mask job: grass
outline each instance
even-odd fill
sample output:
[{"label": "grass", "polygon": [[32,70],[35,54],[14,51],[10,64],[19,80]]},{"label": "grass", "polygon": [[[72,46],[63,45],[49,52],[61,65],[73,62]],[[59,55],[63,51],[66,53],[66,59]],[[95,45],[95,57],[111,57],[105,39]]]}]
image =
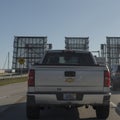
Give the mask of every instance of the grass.
[{"label": "grass", "polygon": [[19,78],[8,78],[0,80],[0,86],[1,86],[14,83],[18,83],[27,81],[27,77],[21,77]]}]

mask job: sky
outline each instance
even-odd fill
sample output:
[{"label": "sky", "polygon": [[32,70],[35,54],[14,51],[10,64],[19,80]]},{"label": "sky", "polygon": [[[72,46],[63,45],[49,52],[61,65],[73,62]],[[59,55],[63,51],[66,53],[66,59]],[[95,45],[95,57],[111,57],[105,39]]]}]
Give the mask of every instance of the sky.
[{"label": "sky", "polygon": [[12,64],[14,35],[15,36],[47,36],[48,42],[53,44],[53,49],[64,49],[65,45],[65,37],[89,37],[89,50],[92,51],[96,51],[100,50],[100,44],[102,44],[106,43],[106,36],[119,37],[120,35],[120,0],[0,0],[0,69],[7,67],[7,62],[8,51],[10,54],[10,68]]}]

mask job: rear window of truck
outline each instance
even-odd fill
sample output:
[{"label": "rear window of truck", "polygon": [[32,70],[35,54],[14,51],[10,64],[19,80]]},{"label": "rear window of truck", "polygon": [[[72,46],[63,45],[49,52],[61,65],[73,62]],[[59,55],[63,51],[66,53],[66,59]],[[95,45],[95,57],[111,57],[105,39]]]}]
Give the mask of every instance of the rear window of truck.
[{"label": "rear window of truck", "polygon": [[88,66],[95,65],[95,63],[91,54],[87,53],[47,53],[43,61],[43,64],[46,65],[73,65],[84,66]]}]

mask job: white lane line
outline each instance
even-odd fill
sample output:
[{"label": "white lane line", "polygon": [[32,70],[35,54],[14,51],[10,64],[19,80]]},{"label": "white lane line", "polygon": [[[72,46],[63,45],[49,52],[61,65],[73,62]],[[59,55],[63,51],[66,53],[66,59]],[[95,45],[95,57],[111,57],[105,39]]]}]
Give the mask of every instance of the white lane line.
[{"label": "white lane line", "polygon": [[119,111],[120,113],[120,107],[118,107],[115,103],[111,102],[110,103],[111,105],[117,109],[117,111]]},{"label": "white lane line", "polygon": [[9,97],[7,96],[0,96],[0,99],[3,99]]},{"label": "white lane line", "polygon": [[117,105],[115,103],[111,102],[110,103],[113,107],[117,107]]}]

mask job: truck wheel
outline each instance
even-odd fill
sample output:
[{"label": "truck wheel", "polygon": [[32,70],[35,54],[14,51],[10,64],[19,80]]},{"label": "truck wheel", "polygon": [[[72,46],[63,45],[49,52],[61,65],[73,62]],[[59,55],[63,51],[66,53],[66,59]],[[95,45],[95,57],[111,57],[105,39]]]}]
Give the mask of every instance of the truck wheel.
[{"label": "truck wheel", "polygon": [[96,115],[98,119],[105,119],[109,116],[109,112],[110,108],[109,105],[99,105],[101,106],[97,106],[96,109]]},{"label": "truck wheel", "polygon": [[26,106],[26,114],[28,119],[38,119],[40,116],[40,109],[36,107]]}]

